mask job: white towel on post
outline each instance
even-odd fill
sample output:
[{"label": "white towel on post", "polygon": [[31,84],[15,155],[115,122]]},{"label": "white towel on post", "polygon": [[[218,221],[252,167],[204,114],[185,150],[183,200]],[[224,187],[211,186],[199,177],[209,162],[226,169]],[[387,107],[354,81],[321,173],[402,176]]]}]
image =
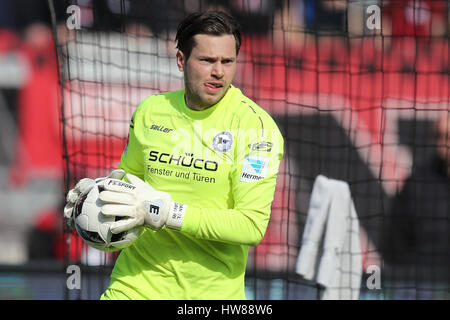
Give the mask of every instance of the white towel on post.
[{"label": "white towel on post", "polygon": [[[298,258],[296,272],[308,280],[315,279],[317,283],[325,287],[321,299],[343,300],[358,299],[361,281],[362,269],[362,259],[359,234],[359,224],[348,184],[344,181],[335,180],[319,175],[314,183],[307,220],[302,239],[302,245]],[[318,258],[321,241],[322,243],[322,253]],[[319,268],[315,273],[317,263]]]},{"label": "white towel on post", "polygon": [[319,174],[314,183],[309,206],[308,213],[302,240],[302,246],[297,261],[296,272],[308,280],[313,280],[316,270],[317,257],[321,239],[323,234],[328,213],[328,208],[330,201],[331,194],[327,190],[327,178]]}]

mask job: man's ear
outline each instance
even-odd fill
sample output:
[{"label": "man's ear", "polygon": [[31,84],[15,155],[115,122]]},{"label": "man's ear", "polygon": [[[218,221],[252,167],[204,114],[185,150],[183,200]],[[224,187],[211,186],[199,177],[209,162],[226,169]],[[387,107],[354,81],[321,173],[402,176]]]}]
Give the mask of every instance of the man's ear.
[{"label": "man's ear", "polygon": [[179,71],[184,72],[185,57],[184,53],[180,50],[178,50],[176,54],[177,65],[179,70]]}]

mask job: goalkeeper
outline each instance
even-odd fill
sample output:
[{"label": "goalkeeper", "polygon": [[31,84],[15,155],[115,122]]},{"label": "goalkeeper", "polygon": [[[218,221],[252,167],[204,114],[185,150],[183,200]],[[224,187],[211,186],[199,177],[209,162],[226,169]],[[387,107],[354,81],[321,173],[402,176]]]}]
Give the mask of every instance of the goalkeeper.
[{"label": "goalkeeper", "polygon": [[[249,246],[256,246],[263,238],[269,221],[279,165],[283,154],[283,139],[273,119],[262,109],[231,84],[236,71],[237,57],[242,42],[238,23],[226,13],[211,11],[188,15],[179,25],[176,36],[177,48],[176,60],[179,69],[184,75],[185,89],[147,97],[136,109],[130,123],[128,143],[121,157],[120,166],[124,182],[107,184],[99,199],[103,200],[102,214],[123,217],[112,225],[111,232],[117,233],[144,225],[144,232],[133,244],[122,250],[114,266],[109,286],[101,299],[245,299],[244,279]],[[66,204],[65,215],[70,218],[73,199]]]}]

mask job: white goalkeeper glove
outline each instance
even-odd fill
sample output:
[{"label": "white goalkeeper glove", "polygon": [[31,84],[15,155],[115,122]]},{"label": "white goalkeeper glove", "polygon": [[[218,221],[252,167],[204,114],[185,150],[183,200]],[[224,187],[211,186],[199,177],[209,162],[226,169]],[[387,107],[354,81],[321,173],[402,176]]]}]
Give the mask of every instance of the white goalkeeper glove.
[{"label": "white goalkeeper glove", "polygon": [[129,183],[115,179],[106,179],[104,183],[104,190],[99,195],[99,199],[104,202],[101,211],[103,215],[123,217],[123,219],[116,221],[111,225],[110,229],[112,233],[119,233],[141,225],[146,225],[155,230],[163,229],[166,226],[171,229],[180,230],[183,222],[184,216],[187,206],[184,204],[173,202],[170,194],[166,192],[155,190],[148,184],[139,178],[131,174],[126,174],[125,176]]},{"label": "white goalkeeper glove", "polygon": [[72,228],[74,228],[73,219],[73,212],[74,206],[79,197],[89,192],[92,188],[96,186],[97,183],[108,178],[122,179],[125,174],[125,170],[117,169],[119,170],[114,170],[106,177],[102,177],[94,179],[86,178],[81,179],[75,186],[75,187],[68,192],[66,198],[66,204],[64,208],[64,217],[68,225]]}]

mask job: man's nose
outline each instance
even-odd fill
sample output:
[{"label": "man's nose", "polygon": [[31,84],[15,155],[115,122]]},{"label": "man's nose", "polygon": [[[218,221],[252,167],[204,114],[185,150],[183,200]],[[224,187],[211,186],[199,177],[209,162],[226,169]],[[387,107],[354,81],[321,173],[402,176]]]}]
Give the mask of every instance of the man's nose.
[{"label": "man's nose", "polygon": [[224,76],[224,70],[221,62],[217,62],[213,64],[212,75],[216,78],[220,79],[221,78]]}]

